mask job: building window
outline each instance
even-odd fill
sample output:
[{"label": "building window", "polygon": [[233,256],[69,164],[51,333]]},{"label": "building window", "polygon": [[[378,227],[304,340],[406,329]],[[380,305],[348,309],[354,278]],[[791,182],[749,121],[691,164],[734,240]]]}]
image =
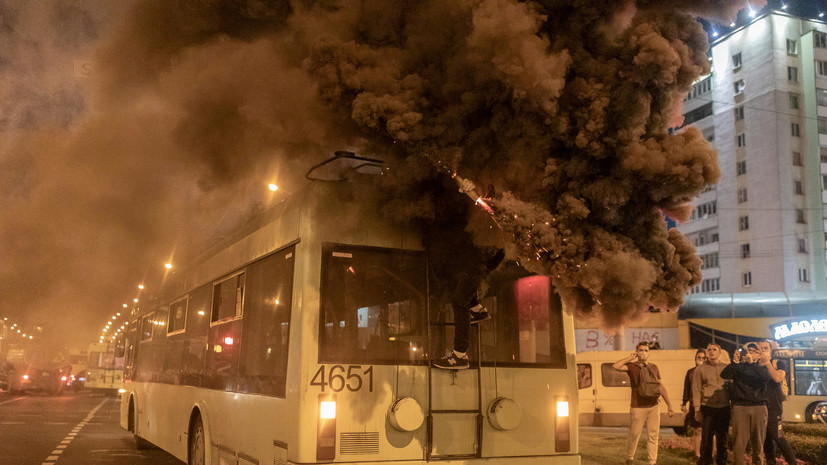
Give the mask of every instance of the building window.
[{"label": "building window", "polygon": [[793,82],[798,82],[798,71],[797,67],[787,67],[788,75],[788,81]]},{"label": "building window", "polygon": [[786,39],[786,41],[787,53],[791,55],[796,55],[797,51],[797,44],[796,40],[792,39]]},{"label": "building window", "polygon": [[820,32],[816,31],[814,31],[814,46],[817,48],[827,48],[827,33]]},{"label": "building window", "polygon": [[741,258],[749,258],[750,256],[750,243],[746,243],[741,245]]},{"label": "building window", "polygon": [[739,204],[742,203],[747,202],[748,200],[747,188],[742,188],[744,189],[738,189],[737,192],[737,201]]},{"label": "building window", "polygon": [[827,62],[818,60],[816,62],[816,71],[818,75],[823,76],[827,76]]},{"label": "building window", "polygon": [[701,267],[702,269],[719,268],[719,256],[717,252],[713,253],[707,254],[701,256],[702,263]]},{"label": "building window", "polygon": [[820,150],[820,159],[821,163],[827,163],[827,147],[821,147]]},{"label": "building window", "polygon": [[806,224],[806,220],[804,210],[802,209],[796,209],[796,222],[799,224]]},{"label": "building window", "polygon": [[733,68],[734,69],[736,70],[741,67],[742,63],[742,55],[740,52],[732,56]]},{"label": "building window", "polygon": [[809,282],[809,276],[808,269],[806,268],[800,268],[798,269],[798,273],[799,281],[802,282]]},{"label": "building window", "polygon": [[818,133],[821,134],[827,134],[827,118],[823,117],[818,117]]},{"label": "building window", "polygon": [[741,175],[746,174],[747,170],[746,163],[746,161],[741,161],[736,163],[736,174],[740,176]]},{"label": "building window", "polygon": [[800,125],[797,123],[791,123],[791,135],[794,137],[800,137]]},{"label": "building window", "polygon": [[748,214],[747,216],[743,216],[739,217],[739,231],[747,230],[749,229],[749,225]]},{"label": "building window", "polygon": [[744,91],[745,87],[745,81],[742,79],[735,82],[734,83],[734,93],[737,95],[741,94]]},{"label": "building window", "polygon": [[798,248],[798,252],[801,253],[807,253],[807,242],[806,238],[798,238],[797,240]]},{"label": "building window", "polygon": [[827,174],[822,174],[822,190],[827,190]]},{"label": "building window", "polygon": [[816,88],[816,95],[817,105],[823,106],[827,105],[827,89]]},{"label": "building window", "polygon": [[735,108],[734,109],[734,116],[736,121],[739,121],[744,119],[744,107],[737,107]]},{"label": "building window", "polygon": [[803,181],[799,180],[795,180],[794,183],[794,191],[796,195],[804,195]]},{"label": "building window", "polygon": [[751,272],[747,272],[743,274],[743,283],[744,287],[748,287],[751,286],[752,282]]},{"label": "building window", "polygon": [[700,107],[690,111],[684,114],[684,126],[695,122],[713,114],[712,102],[710,102]]},{"label": "building window", "polygon": [[702,292],[714,292],[720,290],[720,278],[712,278],[703,280],[701,286]]},{"label": "building window", "polygon": [[745,138],[745,133],[744,133],[737,135],[737,146],[739,147],[743,147],[746,145]]},{"label": "building window", "polygon": [[799,109],[799,98],[798,94],[792,93],[790,95],[790,108],[793,109]]},{"label": "building window", "polygon": [[792,158],[793,166],[803,166],[802,158],[800,152],[792,152]]}]

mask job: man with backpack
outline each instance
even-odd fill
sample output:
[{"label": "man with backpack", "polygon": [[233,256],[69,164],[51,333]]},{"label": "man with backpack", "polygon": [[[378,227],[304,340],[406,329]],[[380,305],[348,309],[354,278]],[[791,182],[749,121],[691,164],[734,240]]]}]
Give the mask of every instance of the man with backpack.
[{"label": "man with backpack", "polygon": [[781,418],[783,411],[783,403],[788,393],[786,378],[786,367],[783,361],[772,359],[772,344],[767,340],[757,343],[761,353],[759,363],[766,367],[772,379],[767,381],[766,386],[768,400],[767,405],[768,417],[766,437],[764,443],[764,451],[767,465],[776,465],[776,444],[788,465],[793,465],[797,464],[794,452],[784,436],[782,431]]},{"label": "man with backpack", "polygon": [[627,372],[629,376],[631,388],[631,404],[630,415],[631,419],[626,447],[627,465],[633,464],[639,438],[645,425],[647,430],[648,440],[647,445],[648,461],[649,465],[654,465],[657,461],[660,416],[658,404],[660,396],[666,401],[669,416],[673,416],[674,412],[665,387],[660,378],[658,367],[652,363],[647,363],[650,348],[648,343],[644,341],[637,344],[635,352],[613,364],[614,369]]}]

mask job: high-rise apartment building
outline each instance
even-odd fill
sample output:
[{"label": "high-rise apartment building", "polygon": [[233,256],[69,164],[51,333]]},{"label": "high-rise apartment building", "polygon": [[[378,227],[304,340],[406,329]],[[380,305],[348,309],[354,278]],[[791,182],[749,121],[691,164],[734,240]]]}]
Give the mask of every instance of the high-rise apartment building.
[{"label": "high-rise apartment building", "polygon": [[827,290],[827,258],[825,254],[825,223],[827,219],[827,23],[775,11],[764,14],[713,42],[711,49],[712,73],[698,80],[684,102],[685,124],[694,124],[717,149],[722,177],[717,186],[709,186],[696,201],[692,219],[677,228],[697,245],[697,253],[703,263],[703,282],[693,289],[692,293],[789,292]]}]

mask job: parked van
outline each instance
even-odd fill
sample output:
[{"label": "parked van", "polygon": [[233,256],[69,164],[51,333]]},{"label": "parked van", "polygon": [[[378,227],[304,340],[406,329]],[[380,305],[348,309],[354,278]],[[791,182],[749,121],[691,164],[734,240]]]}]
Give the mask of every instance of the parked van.
[{"label": "parked van", "polygon": [[[628,426],[630,422],[630,412],[631,390],[629,378],[627,372],[615,370],[612,366],[615,362],[628,356],[632,351],[595,351],[576,354],[578,373],[580,426]],[[651,350],[648,361],[657,365],[675,413],[672,417],[668,416],[666,403],[660,400],[661,427],[672,427],[681,435],[685,430],[685,416],[680,409],[686,372],[694,366],[695,349],[683,349],[681,350]]]}]

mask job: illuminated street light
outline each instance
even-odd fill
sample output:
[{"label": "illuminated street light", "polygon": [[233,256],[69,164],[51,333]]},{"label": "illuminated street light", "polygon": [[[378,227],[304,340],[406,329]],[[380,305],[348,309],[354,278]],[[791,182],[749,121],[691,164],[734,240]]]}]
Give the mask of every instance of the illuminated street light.
[{"label": "illuminated street light", "polygon": [[277,191],[278,187],[276,184],[270,183],[268,187],[270,191],[274,191],[273,192]]},{"label": "illuminated street light", "polygon": [[124,303],[123,306],[123,308],[127,308],[128,307],[126,303]]},{"label": "illuminated street light", "polygon": [[139,301],[140,300],[136,298],[134,299],[133,300],[134,303],[138,303]]},{"label": "illuminated street light", "polygon": [[138,287],[138,288],[142,290],[144,289],[144,285],[143,284],[139,284]]},{"label": "illuminated street light", "polygon": [[166,269],[170,269],[172,268],[172,264],[168,263],[164,265]]}]

